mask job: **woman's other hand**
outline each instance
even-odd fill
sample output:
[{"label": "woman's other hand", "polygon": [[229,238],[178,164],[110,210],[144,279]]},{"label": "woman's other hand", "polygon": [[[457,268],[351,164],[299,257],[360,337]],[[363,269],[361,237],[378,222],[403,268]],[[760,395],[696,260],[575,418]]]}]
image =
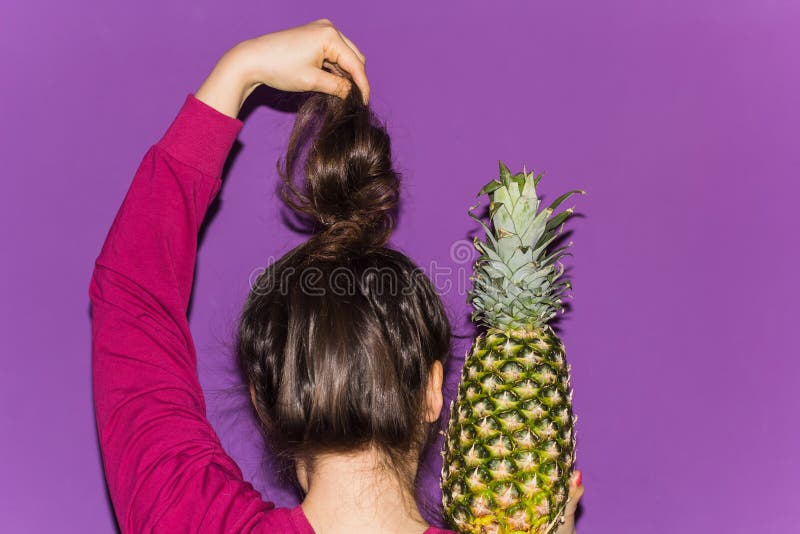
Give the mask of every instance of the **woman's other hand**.
[{"label": "woman's other hand", "polygon": [[581,471],[574,471],[571,479],[567,505],[564,518],[565,520],[554,534],[576,534],[575,519],[575,515],[578,504],[585,490],[582,480],[582,476]]},{"label": "woman's other hand", "polygon": [[350,82],[342,76],[323,70],[323,66],[346,71],[361,90],[366,104],[369,98],[370,90],[365,70],[365,57],[352,41],[347,38],[327,19],[320,19],[304,25],[267,34],[240,42],[222,56],[195,95],[195,97],[231,117],[237,117],[243,103],[258,85],[264,84],[279,90],[290,91],[316,91],[343,97],[350,91]]}]

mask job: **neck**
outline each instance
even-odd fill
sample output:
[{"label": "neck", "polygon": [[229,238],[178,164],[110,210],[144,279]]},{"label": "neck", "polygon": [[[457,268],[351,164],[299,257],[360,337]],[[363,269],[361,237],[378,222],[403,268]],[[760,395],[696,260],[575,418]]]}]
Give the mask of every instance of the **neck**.
[{"label": "neck", "polygon": [[422,534],[428,525],[420,514],[413,495],[407,484],[403,484],[396,474],[382,467],[377,453],[371,450],[357,453],[323,455],[314,459],[313,468],[309,474],[302,465],[298,465],[298,478],[308,490],[302,505],[303,511],[317,534],[333,534],[359,532],[380,532],[390,534]]}]

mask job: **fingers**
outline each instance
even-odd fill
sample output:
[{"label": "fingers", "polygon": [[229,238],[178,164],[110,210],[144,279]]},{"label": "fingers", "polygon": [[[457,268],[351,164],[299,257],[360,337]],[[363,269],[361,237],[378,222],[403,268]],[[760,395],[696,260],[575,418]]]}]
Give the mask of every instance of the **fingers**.
[{"label": "fingers", "polygon": [[364,65],[366,60],[364,55],[352,41],[339,31],[339,34],[345,42],[356,54],[359,58]]},{"label": "fingers", "polygon": [[345,98],[350,90],[350,82],[344,77],[336,74],[332,74],[322,69],[315,69],[313,72],[313,79],[311,83],[315,90],[321,92],[338,96],[340,98]]},{"label": "fingers", "polygon": [[577,509],[578,504],[585,490],[585,488],[582,482],[582,472],[575,470],[570,480],[570,487],[568,497],[567,506],[565,512],[565,516],[574,515]]},{"label": "fingers", "polygon": [[[365,104],[369,102],[370,89],[365,70],[365,58],[355,45],[335,28],[331,25],[334,32],[324,48],[324,59],[337,64],[341,68],[349,73],[361,91],[364,99]],[[345,90],[344,95],[337,92],[340,96],[347,95]],[[324,83],[330,83],[330,80]]]},{"label": "fingers", "polygon": [[364,55],[357,46],[340,31],[333,24],[330,20],[326,18],[315,20],[314,23],[319,24],[330,27],[336,30],[340,37],[353,51],[359,58],[361,62],[365,64],[366,59]]}]

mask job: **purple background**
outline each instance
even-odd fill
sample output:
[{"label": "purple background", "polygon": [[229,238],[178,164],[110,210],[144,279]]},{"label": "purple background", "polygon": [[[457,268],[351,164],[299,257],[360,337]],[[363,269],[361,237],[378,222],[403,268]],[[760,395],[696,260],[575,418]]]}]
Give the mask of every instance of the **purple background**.
[{"label": "purple background", "polygon": [[[91,408],[88,284],[93,262],[141,157],[172,121],[187,93],[195,91],[220,54],[239,40],[328,16],[366,52],[375,108],[387,122],[405,181],[404,213],[393,242],[423,266],[465,267],[451,258],[450,246],[476,228],[465,213],[479,187],[495,175],[499,158],[517,172],[522,166],[547,171],[541,189],[547,198],[576,186],[590,193],[573,202],[585,217],[572,221],[574,301],[563,335],[573,367],[581,467],[587,488],[579,530],[583,533],[779,533],[796,531],[795,505],[800,474],[797,386],[800,370],[796,325],[798,230],[800,90],[800,7],[793,1],[690,0],[677,2],[633,0],[423,3],[233,2],[4,2],[0,11],[0,156],[5,191],[0,197],[2,259],[0,413],[0,529],[9,532],[113,532],[114,524],[106,497]],[[258,441],[241,407],[230,355],[230,333],[252,272],[302,239],[285,228],[277,212],[274,164],[286,141],[293,115],[260,106],[248,118],[239,138],[242,143],[201,248],[191,317],[211,419],[228,449],[259,489],[264,486]],[[444,296],[457,326],[463,330],[468,308],[456,286]]]}]

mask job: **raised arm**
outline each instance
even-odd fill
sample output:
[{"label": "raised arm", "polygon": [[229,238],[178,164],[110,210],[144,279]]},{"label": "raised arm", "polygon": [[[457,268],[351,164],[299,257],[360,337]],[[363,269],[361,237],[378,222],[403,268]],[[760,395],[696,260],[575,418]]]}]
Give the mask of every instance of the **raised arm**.
[{"label": "raised arm", "polygon": [[325,61],[334,62],[352,75],[357,84],[366,83],[362,56],[326,20],[242,42],[224,54],[196,94],[189,94],[167,131],[145,154],[95,262],[89,289],[92,311],[92,363],[95,409],[101,449],[112,502],[123,532],[236,532],[270,528],[265,512],[271,508],[242,478],[240,470],[224,451],[206,417],[203,395],[196,375],[196,354],[186,315],[194,272],[198,230],[209,205],[221,187],[222,166],[243,123],[236,118],[243,101],[260,82],[283,90],[344,93],[349,82],[319,69]]}]

